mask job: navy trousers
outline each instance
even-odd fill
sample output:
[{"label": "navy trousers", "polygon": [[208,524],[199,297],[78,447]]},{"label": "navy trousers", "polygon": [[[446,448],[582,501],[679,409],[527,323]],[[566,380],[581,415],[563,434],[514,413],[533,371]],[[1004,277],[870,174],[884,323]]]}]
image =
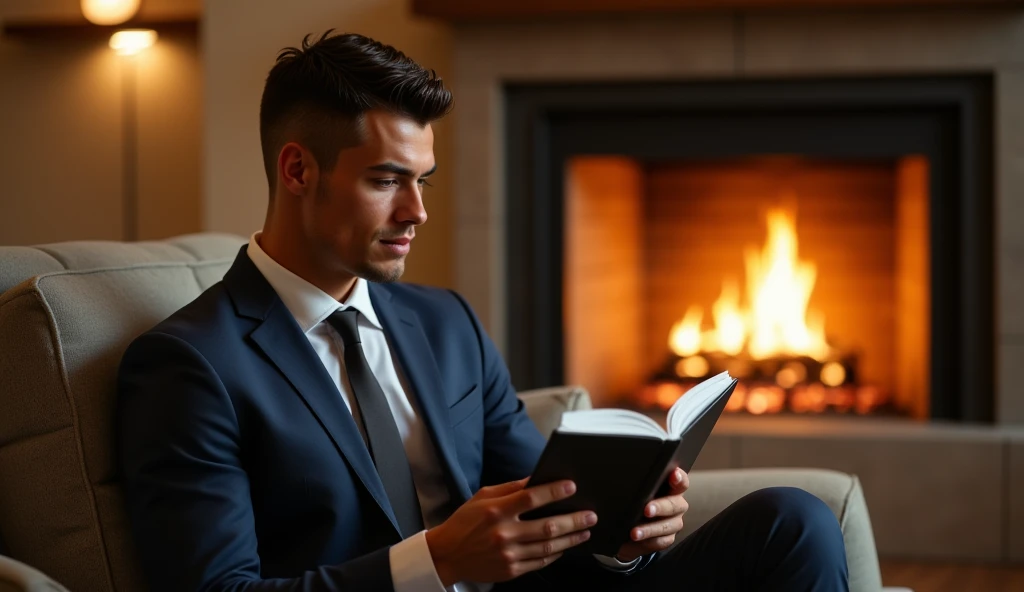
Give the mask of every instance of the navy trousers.
[{"label": "navy trousers", "polygon": [[572,590],[645,591],[727,591],[844,592],[849,590],[845,548],[838,520],[827,505],[816,497],[800,489],[779,487],[756,491],[737,501],[640,572],[624,577],[588,563],[585,568],[577,561],[564,557],[547,568],[496,587],[496,591],[534,592]]}]

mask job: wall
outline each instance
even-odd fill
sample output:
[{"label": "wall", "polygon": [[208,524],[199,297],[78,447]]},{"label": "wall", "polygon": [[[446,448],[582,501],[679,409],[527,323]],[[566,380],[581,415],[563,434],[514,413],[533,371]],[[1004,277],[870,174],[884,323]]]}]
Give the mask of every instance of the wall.
[{"label": "wall", "polygon": [[[0,200],[0,244],[28,244],[79,239],[122,239],[122,59],[108,48],[106,36],[75,35],[0,37],[0,136],[5,140],[0,152],[0,178],[4,179],[4,193]],[[156,45],[138,58],[138,237],[144,240],[199,230],[199,119],[201,83],[199,53],[195,34],[164,35]],[[0,21],[64,22],[81,19],[77,0],[10,0],[0,5]],[[143,17],[195,16],[199,0],[151,0],[145,3]]]},{"label": "wall", "polygon": [[[407,0],[304,0],[286,3],[272,0],[217,0],[206,3],[202,38],[206,63],[205,83],[204,176],[204,228],[247,235],[263,225],[268,190],[262,165],[258,133],[259,102],[265,78],[281,48],[299,45],[304,35],[334,28],[341,32],[357,32],[395,46],[451,83],[451,33],[445,25],[412,18]],[[435,155],[439,167],[427,195],[428,223],[419,231],[407,267],[405,280],[444,286],[452,286],[452,147],[448,121],[435,124]]]}]

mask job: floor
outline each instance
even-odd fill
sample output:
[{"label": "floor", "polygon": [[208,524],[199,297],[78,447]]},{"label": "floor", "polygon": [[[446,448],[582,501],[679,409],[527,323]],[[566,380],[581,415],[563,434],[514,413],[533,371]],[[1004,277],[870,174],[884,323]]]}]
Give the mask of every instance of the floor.
[{"label": "floor", "polygon": [[889,560],[881,560],[882,579],[885,586],[902,586],[911,588],[916,592],[1019,592],[1024,591],[1024,565],[1007,566],[972,564],[929,563]]}]

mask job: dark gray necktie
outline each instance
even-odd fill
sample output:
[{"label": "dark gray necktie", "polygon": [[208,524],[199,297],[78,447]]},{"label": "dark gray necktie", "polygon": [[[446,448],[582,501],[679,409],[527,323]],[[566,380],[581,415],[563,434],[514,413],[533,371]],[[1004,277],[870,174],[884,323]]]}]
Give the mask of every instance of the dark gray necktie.
[{"label": "dark gray necktie", "polygon": [[404,445],[385,395],[366,361],[357,327],[359,312],[352,308],[333,312],[327,320],[339,333],[344,343],[344,362],[355,401],[359,409],[371,454],[400,528],[403,539],[423,530],[423,523],[409,462],[405,453]]}]

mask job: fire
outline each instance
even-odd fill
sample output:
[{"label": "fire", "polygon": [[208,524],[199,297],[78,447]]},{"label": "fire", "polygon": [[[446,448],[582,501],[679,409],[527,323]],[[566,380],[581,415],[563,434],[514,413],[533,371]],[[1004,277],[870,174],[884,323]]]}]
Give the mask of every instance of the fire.
[{"label": "fire", "polygon": [[669,339],[669,347],[679,356],[686,357],[701,352],[722,352],[734,356],[746,349],[751,358],[757,360],[781,355],[806,356],[825,361],[830,350],[825,338],[823,316],[807,309],[816,279],[816,268],[813,263],[799,260],[794,214],[784,209],[774,209],[767,214],[768,237],[760,252],[755,248],[748,249],[745,255],[748,308],[741,308],[738,284],[734,278],[726,278],[719,297],[712,307],[715,328],[702,332],[703,309],[699,306],[689,306],[683,319],[673,326]]}]

